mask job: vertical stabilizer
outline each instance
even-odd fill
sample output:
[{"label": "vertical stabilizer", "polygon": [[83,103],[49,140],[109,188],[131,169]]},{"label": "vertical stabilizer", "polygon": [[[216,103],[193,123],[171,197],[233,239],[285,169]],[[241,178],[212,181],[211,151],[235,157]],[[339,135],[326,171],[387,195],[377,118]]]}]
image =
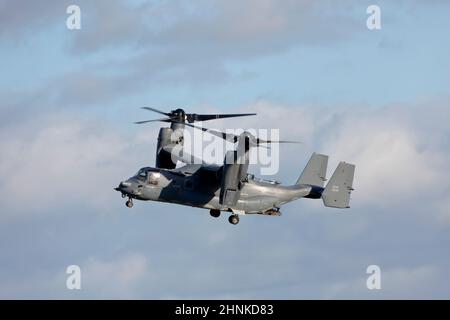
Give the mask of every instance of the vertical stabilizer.
[{"label": "vertical stabilizer", "polygon": [[301,184],[318,186],[323,187],[326,180],[326,175],[328,159],[328,155],[313,153],[302,173],[295,184]]},{"label": "vertical stabilizer", "polygon": [[340,162],[322,194],[322,198],[325,206],[329,207],[342,208],[349,208],[350,196],[352,189],[355,167],[355,165],[346,163],[344,162]]}]

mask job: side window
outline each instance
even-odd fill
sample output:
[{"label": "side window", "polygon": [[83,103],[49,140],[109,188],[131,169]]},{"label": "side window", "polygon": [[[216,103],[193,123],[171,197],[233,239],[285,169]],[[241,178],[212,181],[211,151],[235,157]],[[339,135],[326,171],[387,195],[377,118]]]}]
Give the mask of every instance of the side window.
[{"label": "side window", "polygon": [[151,172],[153,173],[149,173],[148,182],[149,184],[153,185],[157,185],[159,181],[160,175],[159,173]]}]

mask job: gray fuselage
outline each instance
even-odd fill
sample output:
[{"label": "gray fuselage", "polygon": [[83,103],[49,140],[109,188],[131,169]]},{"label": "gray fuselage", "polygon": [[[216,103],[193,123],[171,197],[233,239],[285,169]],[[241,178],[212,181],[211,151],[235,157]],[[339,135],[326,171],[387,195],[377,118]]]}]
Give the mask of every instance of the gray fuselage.
[{"label": "gray fuselage", "polygon": [[263,213],[291,201],[304,197],[312,197],[314,187],[300,184],[289,186],[283,186],[278,183],[257,180],[251,177],[241,184],[239,200],[232,208],[219,204],[221,166],[187,165],[178,169],[142,168],[136,175],[121,183],[116,190],[129,197],[141,200],[149,200],[173,203],[214,210],[229,211],[242,214],[255,213]]}]

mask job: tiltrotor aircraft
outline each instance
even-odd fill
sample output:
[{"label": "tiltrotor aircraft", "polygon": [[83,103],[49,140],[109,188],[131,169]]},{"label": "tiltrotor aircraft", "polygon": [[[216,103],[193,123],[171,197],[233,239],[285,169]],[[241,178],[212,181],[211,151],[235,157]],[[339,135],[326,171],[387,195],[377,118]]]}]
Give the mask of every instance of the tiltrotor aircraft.
[{"label": "tiltrotor aircraft", "polygon": [[[301,198],[322,199],[325,206],[337,208],[349,208],[350,196],[352,189],[355,166],[341,161],[325,187],[328,155],[313,153],[306,166],[294,185],[284,186],[277,182],[259,179],[248,173],[250,148],[273,143],[287,143],[293,141],[271,141],[259,139],[247,132],[237,135],[207,129],[192,125],[193,122],[234,117],[256,115],[254,114],[219,114],[215,115],[189,114],[179,108],[168,113],[155,109],[145,107],[145,109],[165,115],[162,119],[150,120],[135,122],[139,124],[156,121],[169,122],[171,127],[162,127],[159,132],[156,156],[156,168],[146,167],[140,169],[136,175],[122,182],[115,190],[121,192],[123,198],[127,197],[126,206],[130,208],[133,206],[133,199],[166,202],[208,209],[212,217],[219,217],[222,211],[230,213],[229,222],[234,225],[239,223],[239,216],[247,214],[274,215],[281,215],[280,206],[291,201]],[[227,152],[223,165],[194,164],[193,157],[183,151],[183,131],[186,126],[197,128],[236,144],[238,148]],[[179,161],[186,165],[176,168]]]}]

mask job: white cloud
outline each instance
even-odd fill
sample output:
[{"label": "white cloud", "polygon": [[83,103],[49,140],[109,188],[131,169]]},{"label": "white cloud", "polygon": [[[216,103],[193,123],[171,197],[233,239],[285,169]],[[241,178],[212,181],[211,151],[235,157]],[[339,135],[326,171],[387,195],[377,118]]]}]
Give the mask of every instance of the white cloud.
[{"label": "white cloud", "polygon": [[53,268],[49,270],[39,269],[39,263],[35,261],[30,264],[29,273],[11,278],[3,278],[0,287],[0,297],[8,299],[15,298],[19,298],[72,299],[107,299],[120,298],[124,299],[143,298],[139,293],[142,288],[143,284],[154,279],[154,275],[150,272],[150,266],[147,258],[140,253],[127,253],[108,259],[102,259],[95,257],[91,257],[77,264],[80,268],[81,274],[80,273],[81,290],[69,290],[66,286],[66,281],[69,276],[66,272],[67,266],[59,263],[55,263],[58,269]]},{"label": "white cloud", "polygon": [[384,202],[403,201],[414,195],[425,193],[436,185],[443,170],[438,160],[442,154],[436,154],[427,150],[421,151],[418,146],[423,137],[417,137],[413,127],[403,121],[401,115],[389,120],[376,115],[376,112],[383,112],[383,109],[356,114],[352,111],[347,111],[343,116],[342,122],[335,127],[330,127],[329,139],[326,143],[324,149],[329,150],[330,154],[337,159],[355,163],[357,167],[355,182],[355,188],[359,190],[358,197],[366,203],[380,204]]},{"label": "white cloud", "polygon": [[[283,217],[244,217],[237,229],[231,228],[224,217],[214,220],[203,210],[160,203],[138,203],[127,216],[119,194],[113,190],[119,181],[135,172],[138,166],[153,164],[158,126],[129,131],[121,125],[97,123],[94,113],[101,109],[109,119],[133,112],[124,107],[121,115],[114,114],[115,106],[132,105],[139,99],[200,101],[204,96],[188,86],[230,80],[227,63],[252,61],[302,46],[322,45],[328,48],[366,30],[358,18],[354,29],[355,0],[336,7],[335,2],[252,0],[236,3],[228,1],[169,1],[132,6],[123,1],[81,1],[84,32],[71,33],[67,43],[73,49],[68,68],[75,71],[55,80],[51,70],[43,75],[50,79],[31,94],[19,88],[16,95],[5,91],[0,132],[0,191],[3,197],[0,220],[0,296],[8,298],[77,297],[96,298],[164,297],[201,298],[358,297],[367,293],[363,268],[358,267],[367,260],[383,263],[383,288],[380,297],[448,297],[448,254],[448,228],[450,221],[449,181],[450,159],[448,99],[416,105],[397,105],[375,109],[353,106],[282,105],[264,101],[242,106],[231,112],[258,111],[257,117],[207,123],[207,127],[280,128],[282,139],[302,139],[304,145],[281,147],[281,175],[286,183],[294,183],[312,151],[330,154],[330,172],[341,159],[357,164],[352,208],[341,214],[323,206],[320,200],[304,199],[283,207]],[[4,37],[22,43],[39,32],[55,38],[58,23],[63,29],[66,15],[64,3],[46,0],[37,5],[19,1],[1,2],[0,19]],[[67,262],[81,264],[84,279],[82,292],[66,291],[64,268]],[[70,106],[82,106],[90,120],[72,116]],[[51,46],[51,54],[58,68],[58,48]],[[118,213],[113,216],[99,216],[98,212]],[[174,83],[186,88],[172,90]],[[215,98],[222,98],[221,85]],[[407,7],[415,12],[418,1],[413,5]],[[206,108],[193,106],[198,113]],[[271,70],[261,71],[269,78]],[[224,106],[234,100],[223,99]]]},{"label": "white cloud", "polygon": [[[441,219],[446,216],[445,211],[448,201],[443,191],[430,194],[430,190],[448,190],[450,182],[442,177],[450,174],[450,166],[446,160],[450,158],[450,147],[442,144],[447,128],[442,122],[442,108],[429,107],[427,113],[428,121],[421,122],[413,115],[419,108],[412,105],[408,110],[402,106],[379,109],[369,109],[347,108],[342,111],[318,107],[300,106],[295,108],[263,102],[259,102],[241,109],[257,111],[258,117],[238,118],[231,123],[234,128],[271,128],[279,126],[281,139],[303,139],[304,145],[281,147],[281,167],[291,176],[298,176],[311,152],[316,151],[330,154],[329,177],[340,160],[356,163],[355,190],[352,203],[360,208],[372,205],[387,207],[406,202],[412,204],[428,199],[432,200]],[[0,174],[2,178],[0,190],[11,202],[11,209],[18,202],[27,199],[19,210],[49,210],[59,204],[81,203],[102,208],[114,194],[111,190],[120,180],[132,174],[139,166],[152,164],[158,127],[142,128],[130,134],[120,134],[111,126],[105,125],[100,127],[96,124],[80,120],[69,120],[69,115],[48,118],[45,127],[21,128],[13,135],[3,135],[0,145],[4,155],[0,163]],[[214,122],[218,127],[231,126],[229,121]]]},{"label": "white cloud", "polygon": [[[8,202],[3,204],[2,216],[7,215],[11,212],[17,212],[33,214],[40,212],[56,212],[60,209],[75,204],[82,207],[92,207],[103,210],[108,208],[108,204],[111,198],[116,195],[113,189],[121,180],[133,174],[139,167],[147,164],[151,161],[153,153],[139,155],[139,142],[132,138],[127,139],[126,134],[121,135],[111,128],[97,123],[70,119],[70,114],[60,117],[50,117],[45,119],[44,125],[27,127],[29,123],[25,124],[12,134],[8,130],[3,131],[0,146],[2,153],[0,164],[0,175],[3,179],[0,183],[0,191]],[[148,155],[148,162],[140,163],[138,159]]]},{"label": "white cloud", "polygon": [[442,178],[450,175],[450,145],[446,142],[449,128],[445,120],[449,115],[449,110],[445,108],[445,101],[433,102],[424,105],[399,105],[382,108],[366,108],[350,107],[334,109],[317,106],[303,106],[291,107],[276,105],[266,102],[259,102],[242,110],[255,110],[258,114],[257,118],[237,119],[232,126],[246,126],[266,128],[279,127],[281,139],[297,139],[301,136],[304,143],[300,148],[281,147],[281,165],[290,167],[289,173],[300,172],[299,158],[304,159],[303,166],[313,150],[329,154],[330,158],[328,176],[329,178],[340,160],[356,164],[354,186],[356,190],[353,195],[353,204],[361,208],[375,204],[385,208],[395,204],[409,204],[440,201],[446,200],[444,190],[450,189],[450,180]]},{"label": "white cloud", "polygon": [[95,258],[91,258],[81,266],[82,274],[82,287],[83,293],[86,297],[103,298],[135,298],[139,297],[137,291],[143,282],[151,280],[152,276],[149,269],[149,265],[146,257],[141,254],[134,253],[125,255],[113,260],[106,261]]},{"label": "white cloud", "polygon": [[[448,129],[444,115],[448,111],[433,106],[422,112],[417,106],[396,106],[379,109],[346,108],[337,110],[321,107],[273,105],[266,101],[241,108],[245,110],[257,110],[259,116],[213,123],[219,126],[266,128],[281,126],[281,139],[302,137],[305,143],[301,147],[281,149],[282,168],[291,182],[297,177],[313,150],[330,154],[331,172],[339,160],[346,160],[357,164],[352,209],[341,215],[313,200],[305,199],[285,207],[283,217],[248,217],[241,222],[240,230],[229,229],[225,218],[212,222],[203,218],[184,215],[184,211],[197,212],[197,210],[165,204],[146,203],[133,209],[148,215],[148,208],[162,208],[172,214],[179,213],[176,222],[168,220],[162,215],[153,216],[145,222],[160,220],[153,226],[142,226],[137,232],[139,241],[159,239],[162,231],[158,222],[176,224],[175,231],[162,249],[153,249],[137,254],[116,253],[114,247],[110,258],[102,258],[89,251],[80,264],[84,273],[83,292],[79,295],[68,294],[61,286],[64,277],[53,278],[45,272],[22,279],[15,278],[2,286],[2,296],[42,296],[126,298],[131,297],[272,297],[276,295],[284,297],[379,297],[366,294],[364,274],[357,277],[352,273],[366,259],[385,262],[382,297],[444,297],[446,286],[439,281],[443,276],[442,268],[447,262],[440,252],[446,247],[434,248],[436,242],[446,238],[442,234],[448,224],[448,196],[445,191],[449,189],[448,168],[449,146],[445,139]],[[142,164],[153,163],[157,127],[146,127],[130,132],[117,132],[115,127],[72,118],[70,114],[61,114],[57,117],[47,117],[43,125],[22,124],[12,133],[11,129],[1,131],[0,147],[3,151],[0,163],[0,192],[13,202],[3,204],[2,217],[10,212],[23,215],[49,212],[48,216],[85,208],[90,211],[112,210],[111,201],[122,201],[112,187]],[[405,250],[402,254],[404,264],[390,261],[397,253],[389,248],[401,250],[405,245],[416,245],[426,238],[428,242],[424,246],[429,249],[425,258]],[[426,228],[419,228],[410,211],[428,223]],[[128,234],[121,239],[121,244],[136,250]],[[232,281],[223,281],[232,272],[239,275]],[[95,232],[99,225],[115,223],[101,221],[90,231]],[[124,218],[128,227],[134,228],[133,221]],[[392,217],[391,207],[395,207],[396,217]],[[170,255],[160,253],[169,247]],[[430,192],[437,185],[441,191]],[[417,238],[418,228],[423,234]],[[43,288],[41,295],[36,288]]]},{"label": "white cloud", "polygon": [[438,296],[443,298],[449,295],[448,287],[444,280],[449,276],[442,268],[431,265],[423,265],[414,267],[394,267],[386,270],[381,267],[381,290],[369,290],[366,286],[366,280],[369,275],[358,277],[352,280],[338,282],[324,288],[323,293],[326,299],[346,298],[355,299],[428,299]]}]

